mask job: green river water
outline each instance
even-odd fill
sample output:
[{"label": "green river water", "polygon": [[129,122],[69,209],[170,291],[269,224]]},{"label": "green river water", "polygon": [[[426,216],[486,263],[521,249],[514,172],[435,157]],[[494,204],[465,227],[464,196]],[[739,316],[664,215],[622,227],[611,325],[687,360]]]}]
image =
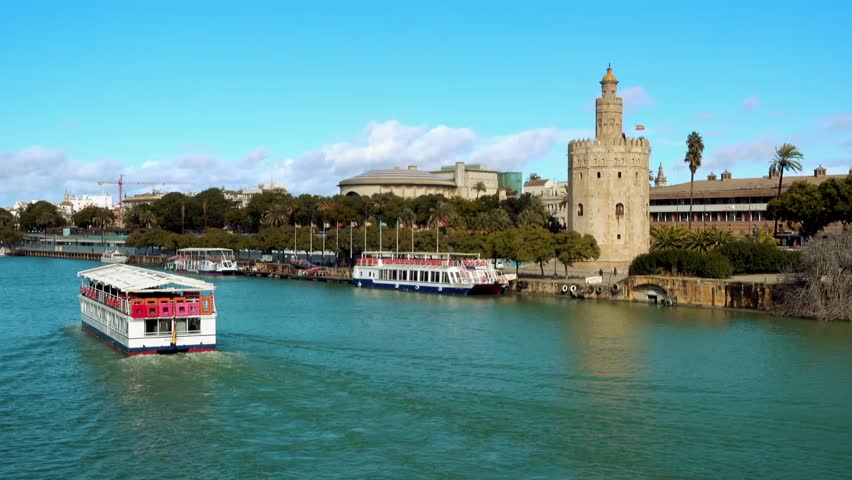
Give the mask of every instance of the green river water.
[{"label": "green river water", "polygon": [[357,289],[342,285],[235,277],[216,279],[219,352],[192,355],[124,357],[81,331],[76,273],[96,263],[32,258],[0,258],[0,291],[4,300],[0,320],[0,479],[284,478],[515,479],[625,478],[850,478],[852,474],[852,325],[822,323],[739,312],[587,302],[535,297],[461,298]]}]

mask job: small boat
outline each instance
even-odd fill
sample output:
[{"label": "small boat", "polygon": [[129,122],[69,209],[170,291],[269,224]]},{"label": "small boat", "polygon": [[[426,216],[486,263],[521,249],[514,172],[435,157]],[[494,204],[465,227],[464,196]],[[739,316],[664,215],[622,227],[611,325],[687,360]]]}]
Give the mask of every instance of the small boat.
[{"label": "small boat", "polygon": [[238,273],[237,265],[233,250],[229,249],[215,248],[186,248],[177,250],[176,255],[168,259],[164,269],[179,272],[213,275],[226,275]]},{"label": "small boat", "polygon": [[127,263],[128,257],[121,252],[117,249],[110,251],[108,250],[103,253],[101,257],[101,262],[105,263],[118,264],[122,264]]},{"label": "small boat", "polygon": [[214,300],[215,285],[200,280],[126,265],[112,264],[79,272],[82,329],[126,355],[182,353],[216,350],[216,322],[217,312]]},{"label": "small boat", "polygon": [[497,269],[494,261],[479,258],[479,254],[455,253],[414,253],[366,252],[357,261],[353,270],[352,283],[359,288],[373,288],[453,295],[498,295],[503,293],[510,282],[516,278],[516,274],[506,274]]}]

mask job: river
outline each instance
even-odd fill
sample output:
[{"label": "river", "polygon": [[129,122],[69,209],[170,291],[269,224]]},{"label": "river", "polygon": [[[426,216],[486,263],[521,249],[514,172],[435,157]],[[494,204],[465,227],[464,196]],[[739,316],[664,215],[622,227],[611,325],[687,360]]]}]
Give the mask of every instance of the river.
[{"label": "river", "polygon": [[219,352],[192,355],[124,357],[80,330],[77,272],[97,263],[35,258],[0,258],[0,290],[4,301],[0,318],[0,479],[71,478],[388,478],[409,479],[446,478],[564,479],[579,478],[848,478],[852,469],[852,325],[823,323],[740,312],[590,302],[511,295],[500,298],[459,298],[357,289],[342,285],[237,277],[216,279]]}]

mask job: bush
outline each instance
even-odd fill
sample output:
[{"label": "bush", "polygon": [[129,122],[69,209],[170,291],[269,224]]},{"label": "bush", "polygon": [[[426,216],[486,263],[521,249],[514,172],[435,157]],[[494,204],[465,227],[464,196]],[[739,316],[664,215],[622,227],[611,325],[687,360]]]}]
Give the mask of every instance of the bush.
[{"label": "bush", "polygon": [[799,252],[784,252],[773,245],[761,244],[749,241],[736,241],[722,247],[719,252],[730,260],[736,274],[769,273],[780,273],[798,264],[799,258]]},{"label": "bush", "polygon": [[734,270],[729,260],[723,255],[716,253],[708,253],[704,254],[697,251],[682,249],[665,249],[637,256],[632,262],[629,269],[629,275],[653,275],[663,273],[678,275],[695,276],[703,278],[729,278]]}]

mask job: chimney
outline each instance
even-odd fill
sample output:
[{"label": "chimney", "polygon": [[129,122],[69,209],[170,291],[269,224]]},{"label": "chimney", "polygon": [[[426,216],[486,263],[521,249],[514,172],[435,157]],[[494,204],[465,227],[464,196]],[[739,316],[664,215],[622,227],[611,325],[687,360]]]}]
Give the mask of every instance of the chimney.
[{"label": "chimney", "polygon": [[815,169],[814,170],[814,176],[817,177],[826,176],[826,169],[820,165]]},{"label": "chimney", "polygon": [[417,170],[417,169],[416,165],[409,165],[408,168],[408,170],[412,171],[413,170]]},{"label": "chimney", "polygon": [[727,180],[731,180],[732,176],[732,174],[726,169],[721,175],[721,180],[723,181]]},{"label": "chimney", "polygon": [[707,180],[709,181],[713,181],[717,179],[716,174],[712,172],[707,176]]},{"label": "chimney", "polygon": [[769,177],[767,177],[771,179],[774,178],[778,178],[779,176],[779,172],[773,168],[771,167],[770,166],[769,173]]}]

